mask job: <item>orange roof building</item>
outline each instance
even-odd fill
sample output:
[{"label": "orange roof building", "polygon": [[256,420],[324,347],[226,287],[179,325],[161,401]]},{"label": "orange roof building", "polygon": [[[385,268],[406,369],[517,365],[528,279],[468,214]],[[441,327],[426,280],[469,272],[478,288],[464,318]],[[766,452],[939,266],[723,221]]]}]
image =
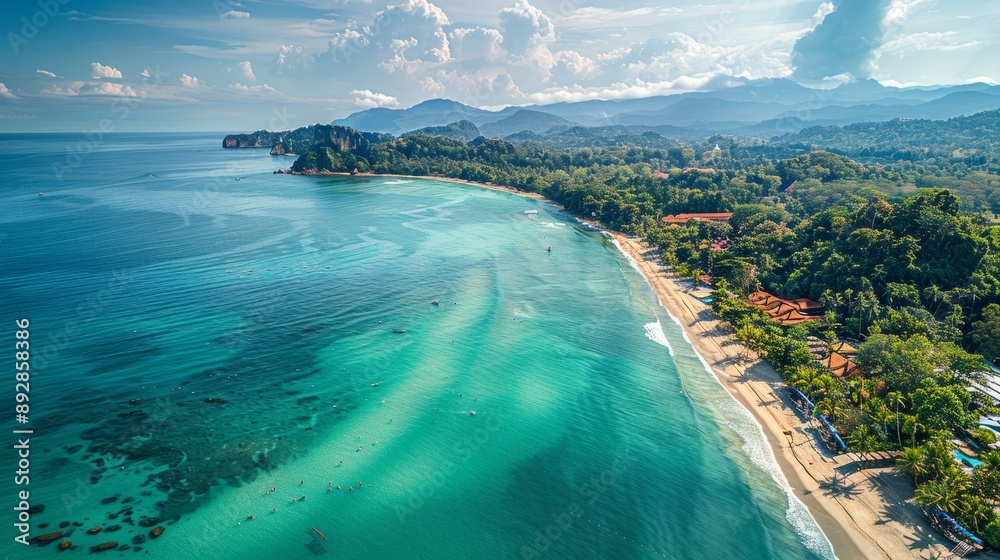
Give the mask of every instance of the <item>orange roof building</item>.
[{"label": "orange roof building", "polygon": [[683,213],[675,215],[670,215],[662,217],[662,222],[668,224],[686,224],[689,220],[702,221],[725,222],[731,218],[733,213]]},{"label": "orange roof building", "polygon": [[818,310],[822,310],[822,305],[803,298],[793,301],[785,300],[764,291],[758,291],[751,294],[748,298],[748,304],[762,309],[773,321],[786,326],[819,320],[819,318],[803,312],[804,311],[814,311],[808,304],[802,302],[808,302],[819,306]]},{"label": "orange roof building", "polygon": [[831,352],[821,363],[830,370],[835,376],[841,378],[850,378],[863,374],[863,371],[858,367],[856,363],[837,352]]}]

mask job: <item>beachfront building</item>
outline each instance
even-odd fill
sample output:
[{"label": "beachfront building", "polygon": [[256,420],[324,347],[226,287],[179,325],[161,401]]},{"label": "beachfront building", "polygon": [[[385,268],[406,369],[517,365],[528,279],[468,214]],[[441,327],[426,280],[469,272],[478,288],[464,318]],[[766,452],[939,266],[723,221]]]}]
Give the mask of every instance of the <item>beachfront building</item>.
[{"label": "beachfront building", "polygon": [[661,220],[664,224],[671,225],[683,225],[692,220],[699,222],[703,221],[722,222],[727,222],[731,218],[733,214],[729,212],[721,213],[683,213],[675,215],[670,215],[664,216]]},{"label": "beachfront building", "polygon": [[807,298],[801,298],[794,300],[786,300],[764,291],[758,291],[751,294],[748,298],[748,304],[760,308],[775,322],[785,326],[789,326],[812,321],[818,321],[821,319],[817,315],[823,311],[823,305]]}]

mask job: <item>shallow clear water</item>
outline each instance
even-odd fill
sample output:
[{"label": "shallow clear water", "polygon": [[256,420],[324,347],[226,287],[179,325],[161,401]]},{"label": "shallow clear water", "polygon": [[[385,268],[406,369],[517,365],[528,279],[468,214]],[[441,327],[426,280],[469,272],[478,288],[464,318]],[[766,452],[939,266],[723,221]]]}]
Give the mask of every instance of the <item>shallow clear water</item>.
[{"label": "shallow clear water", "polygon": [[[15,318],[31,318],[31,484],[0,486],[9,503],[25,487],[45,511],[31,517],[33,536],[68,523],[77,552],[112,539],[154,558],[257,558],[331,556],[342,558],[819,558],[832,556],[828,542],[781,478],[760,429],[715,380],[638,274],[608,240],[577,225],[543,202],[451,183],[380,178],[323,178],[270,174],[292,160],[268,156],[265,150],[222,150],[219,137],[198,135],[121,135],[106,138],[59,179],[52,171],[79,137],[0,135],[0,164],[7,179],[0,194],[0,315],[13,342]],[[12,515],[0,553],[12,558],[45,558],[57,550],[13,544]],[[163,537],[132,546],[142,521],[167,527]],[[86,536],[85,528],[122,525],[117,532]],[[3,464],[15,471],[16,455],[8,451]]]}]

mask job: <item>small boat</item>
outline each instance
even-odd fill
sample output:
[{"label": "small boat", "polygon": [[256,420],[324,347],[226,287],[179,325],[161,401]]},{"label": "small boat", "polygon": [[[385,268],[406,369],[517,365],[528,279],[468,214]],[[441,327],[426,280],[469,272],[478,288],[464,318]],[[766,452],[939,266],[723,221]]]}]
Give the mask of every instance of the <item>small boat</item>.
[{"label": "small boat", "polygon": [[87,534],[94,534],[98,533],[102,530],[102,526],[96,526],[91,528],[86,531]]},{"label": "small boat", "polygon": [[160,536],[164,532],[165,528],[162,526],[157,526],[150,531],[150,537],[152,538],[156,538]]},{"label": "small boat", "polygon": [[551,246],[550,245],[547,249],[548,252],[551,252],[552,250]]},{"label": "small boat", "polygon": [[431,302],[432,305],[439,306],[440,304],[439,300],[436,299]]},{"label": "small boat", "polygon": [[397,329],[393,332],[396,334],[403,334],[406,332],[405,329]]},{"label": "small boat", "polygon": [[475,410],[471,410],[470,412],[470,416],[475,416],[477,414]]},{"label": "small boat", "polygon": [[534,215],[538,214],[538,211],[536,210],[528,210],[524,211],[524,214],[530,215]]},{"label": "small boat", "polygon": [[99,552],[115,548],[119,545],[117,541],[110,541],[91,547],[91,552]]},{"label": "small boat", "polygon": [[328,540],[327,537],[314,526],[313,525],[312,530],[315,533],[324,540]]},{"label": "small boat", "polygon": [[68,539],[61,541],[59,545],[59,550],[65,550],[72,546],[72,542]]}]

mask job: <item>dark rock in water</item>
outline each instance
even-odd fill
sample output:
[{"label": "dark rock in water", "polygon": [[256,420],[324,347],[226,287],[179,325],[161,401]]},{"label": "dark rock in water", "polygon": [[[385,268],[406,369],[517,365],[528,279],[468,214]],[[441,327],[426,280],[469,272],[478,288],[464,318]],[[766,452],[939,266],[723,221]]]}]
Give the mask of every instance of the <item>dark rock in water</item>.
[{"label": "dark rock in water", "polygon": [[126,524],[134,525],[134,523],[131,517],[129,516],[127,516],[122,519],[123,523],[128,523]]},{"label": "dark rock in water", "polygon": [[101,471],[96,470],[91,473],[89,480],[91,485],[95,485],[99,483],[103,476]]},{"label": "dark rock in water", "polygon": [[30,514],[37,514],[42,512],[46,509],[45,508],[44,504],[36,504],[38,505],[30,506],[27,511]]},{"label": "dark rock in water", "polygon": [[130,406],[131,405],[137,405],[144,401],[143,400],[142,398],[134,398],[129,401]]},{"label": "dark rock in water", "polygon": [[73,522],[73,524],[72,525],[76,527],[82,527],[83,525],[83,523],[78,521],[79,522]]},{"label": "dark rock in water", "polygon": [[155,517],[151,518],[147,517],[143,517],[137,524],[141,527],[152,527],[164,521],[162,517]]},{"label": "dark rock in water", "polygon": [[113,520],[118,518],[119,516],[119,515],[114,513],[110,513],[107,515],[108,519],[109,519]]},{"label": "dark rock in water", "polygon": [[117,496],[113,496],[111,497],[105,498],[101,500],[101,505],[105,505],[116,502],[119,498]]},{"label": "dark rock in water", "polygon": [[91,552],[99,552],[104,551],[118,547],[118,541],[110,541],[92,547],[90,548]]},{"label": "dark rock in water", "polygon": [[139,552],[143,550],[141,546],[137,546],[132,549],[136,552]]},{"label": "dark rock in water", "polygon": [[41,523],[37,525],[38,528],[43,529],[47,528],[49,525],[49,523]]},{"label": "dark rock in water", "polygon": [[122,529],[121,525],[116,524],[105,528],[104,531],[105,533],[118,531]]},{"label": "dark rock in water", "polygon": [[145,543],[146,539],[145,535],[140,534],[136,535],[132,538],[132,543],[135,544],[140,544]]},{"label": "dark rock in water", "polygon": [[129,545],[125,544],[123,545],[122,545],[117,549],[120,551],[125,551],[130,549],[131,548]]},{"label": "dark rock in water", "polygon": [[71,547],[73,542],[67,539],[59,543],[59,550],[65,550]]},{"label": "dark rock in water", "polygon": [[150,531],[150,537],[155,539],[159,537],[164,531],[166,529],[162,526],[157,526]]},{"label": "dark rock in water", "polygon": [[98,458],[91,462],[95,465],[95,466],[99,468],[104,467],[106,463],[105,462],[102,458]]},{"label": "dark rock in water", "polygon": [[64,529],[65,528],[70,526],[71,524],[70,522],[66,521],[59,523],[59,527]]},{"label": "dark rock in water", "polygon": [[205,398],[204,401],[205,403],[216,404],[226,404],[228,401],[224,399],[216,398]]},{"label": "dark rock in water", "polygon": [[30,539],[41,544],[46,544],[62,537],[64,533],[61,529],[60,531],[56,531],[40,535]]},{"label": "dark rock in water", "polygon": [[130,502],[134,501],[134,497],[130,497],[132,496],[124,498],[121,503],[124,504],[130,503]]},{"label": "dark rock in water", "polygon": [[134,410],[125,411],[118,413],[118,417],[125,418],[130,417],[139,414],[143,414],[143,410],[136,409]]},{"label": "dark rock in water", "polygon": [[81,445],[73,445],[73,446],[66,448],[66,452],[71,455],[74,454],[84,447]]}]

